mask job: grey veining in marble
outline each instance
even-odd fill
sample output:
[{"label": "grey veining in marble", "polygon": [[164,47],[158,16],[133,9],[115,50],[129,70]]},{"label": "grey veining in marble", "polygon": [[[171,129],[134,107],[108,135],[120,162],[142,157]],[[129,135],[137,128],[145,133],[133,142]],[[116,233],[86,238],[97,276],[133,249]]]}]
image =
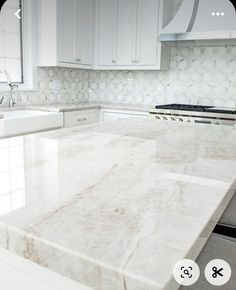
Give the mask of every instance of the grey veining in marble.
[{"label": "grey veining in marble", "polygon": [[97,290],[174,290],[178,288],[172,277],[172,268],[178,260],[186,257],[196,259],[215,225],[235,192],[236,166],[236,130],[232,127],[172,123],[138,118],[105,124],[96,124],[15,138],[0,140],[0,245],[29,259],[65,275]]}]

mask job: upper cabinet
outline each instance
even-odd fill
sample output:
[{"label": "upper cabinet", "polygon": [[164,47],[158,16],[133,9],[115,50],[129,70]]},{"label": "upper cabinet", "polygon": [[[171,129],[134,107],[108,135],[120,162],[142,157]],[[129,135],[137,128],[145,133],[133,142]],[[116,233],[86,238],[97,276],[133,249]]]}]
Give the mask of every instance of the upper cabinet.
[{"label": "upper cabinet", "polygon": [[163,1],[173,1],[171,0],[49,0],[41,0],[40,8],[39,27],[40,43],[39,66],[62,66],[84,68],[101,70],[106,69],[120,70],[125,69],[166,69],[168,66],[168,48],[163,46],[158,40],[159,32],[162,28],[163,10]]},{"label": "upper cabinet", "polygon": [[[93,43],[94,30],[95,8],[95,1],[93,0],[76,0],[77,7],[76,8],[76,49],[75,53],[76,53],[75,57],[77,61],[85,65],[91,66],[92,65],[93,57],[92,53]],[[67,2],[67,0],[61,0]]]},{"label": "upper cabinet", "polygon": [[[75,0],[68,0],[66,1],[60,0],[58,9],[59,11],[58,16],[60,20],[58,23],[59,27],[57,28],[59,32],[58,33],[59,44],[56,48],[56,44],[55,46],[56,50],[58,47],[58,57],[60,54],[60,59],[58,59],[58,62],[67,63],[73,63],[77,60],[76,57],[75,53],[76,47],[76,37],[75,39],[76,31],[76,15],[75,13],[77,5]],[[44,43],[45,48],[48,45]]]},{"label": "upper cabinet", "polygon": [[159,21],[159,0],[99,0],[98,17],[98,65],[101,66],[108,66],[107,65],[120,67],[121,66],[129,66],[133,68],[147,66],[156,66],[159,68],[161,63],[158,57],[161,53],[161,47],[158,43]]},{"label": "upper cabinet", "polygon": [[137,29],[137,16],[138,0],[118,0],[118,10],[117,33],[117,65],[127,65],[131,66],[135,65],[136,61],[136,51]]},{"label": "upper cabinet", "polygon": [[95,0],[40,0],[39,15],[39,43],[40,47],[39,52],[39,57],[38,66],[58,66],[69,67],[90,68],[92,67],[93,57],[92,51],[95,19]]},{"label": "upper cabinet", "polygon": [[97,48],[95,60],[95,65],[97,69],[166,69],[168,66],[168,48],[163,46],[158,40],[159,32],[162,27],[162,20],[168,16],[162,14],[171,14],[171,10],[163,9],[163,0],[98,0],[97,3]]},{"label": "upper cabinet", "polygon": [[137,28],[136,51],[136,64],[145,66],[152,65],[157,65],[158,61],[158,54],[161,54],[161,50],[158,46],[157,40],[159,32],[159,18],[155,16],[159,14],[159,1],[153,0],[138,0],[138,5]]},{"label": "upper cabinet", "polygon": [[97,47],[97,65],[111,66],[117,64],[117,16],[118,0],[99,0],[97,4],[97,13],[98,23],[97,28],[98,28],[97,32],[98,36]]}]

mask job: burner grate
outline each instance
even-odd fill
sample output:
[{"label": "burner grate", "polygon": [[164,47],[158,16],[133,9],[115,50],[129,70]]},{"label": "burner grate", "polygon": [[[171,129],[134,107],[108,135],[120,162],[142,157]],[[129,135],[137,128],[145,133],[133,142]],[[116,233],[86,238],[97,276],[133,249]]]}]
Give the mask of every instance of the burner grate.
[{"label": "burner grate", "polygon": [[213,106],[196,105],[180,104],[167,104],[169,105],[164,105],[156,106],[156,109],[168,109],[175,110],[188,111],[192,111],[205,112],[209,110],[209,109],[213,107]]}]

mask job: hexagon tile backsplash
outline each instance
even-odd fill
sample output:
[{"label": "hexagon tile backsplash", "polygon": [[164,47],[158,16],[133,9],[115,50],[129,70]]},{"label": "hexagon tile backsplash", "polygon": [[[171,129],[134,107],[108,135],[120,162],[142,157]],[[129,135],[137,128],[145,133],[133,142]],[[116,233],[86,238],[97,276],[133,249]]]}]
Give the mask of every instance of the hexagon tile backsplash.
[{"label": "hexagon tile backsplash", "polygon": [[158,71],[116,72],[111,71],[107,72],[90,72],[89,83],[89,99],[92,101],[150,105],[175,102],[182,103],[204,104],[226,106],[236,106],[236,46],[232,46],[224,47],[220,46],[218,47],[175,47],[171,49],[171,55],[170,70],[166,71]]},{"label": "hexagon tile backsplash", "polygon": [[225,106],[236,106],[236,46],[224,46],[210,47],[172,47],[170,67],[169,71],[88,71],[76,69],[54,68],[39,68],[38,73],[38,91],[32,92],[15,92],[15,97],[17,101],[17,105],[79,103],[89,102],[146,105],[150,105],[176,102],[181,103],[203,104]]}]

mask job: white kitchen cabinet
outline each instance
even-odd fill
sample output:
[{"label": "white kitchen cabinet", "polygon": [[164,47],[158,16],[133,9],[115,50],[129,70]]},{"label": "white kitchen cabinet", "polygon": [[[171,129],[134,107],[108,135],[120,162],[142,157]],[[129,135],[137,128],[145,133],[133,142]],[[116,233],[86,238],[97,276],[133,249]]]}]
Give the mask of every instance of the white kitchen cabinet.
[{"label": "white kitchen cabinet", "polygon": [[81,109],[83,110],[78,110],[66,112],[64,112],[64,127],[69,128],[67,127],[71,127],[89,124],[100,122],[108,122],[121,119],[128,118],[139,118],[141,117],[146,118],[150,117],[148,112],[128,110],[106,109]]},{"label": "white kitchen cabinet", "polygon": [[144,70],[167,69],[169,61],[168,49],[158,42],[158,36],[159,32],[162,27],[162,19],[167,19],[166,14],[171,13],[170,9],[164,12],[164,1],[169,2],[173,0],[49,0],[41,0],[39,3],[39,58],[38,65],[47,67],[56,66],[70,67],[100,70]]},{"label": "white kitchen cabinet", "polygon": [[159,13],[159,1],[155,0],[138,0],[138,5],[137,30],[137,34],[136,57],[136,64],[144,66],[153,65],[153,66],[157,64],[157,54],[161,53],[158,46],[157,40],[159,28],[158,18],[157,16]]},{"label": "white kitchen cabinet", "polygon": [[[158,38],[159,32],[162,26],[162,20],[168,18],[165,14],[170,14],[170,8],[168,11],[163,9],[163,0],[98,0],[97,18],[98,20],[97,38],[98,43],[96,65],[95,65],[97,69],[134,69],[166,69],[168,66],[168,48],[164,49],[161,43],[158,42]],[[169,2],[172,0],[164,0]],[[165,15],[162,15],[162,10]]]},{"label": "white kitchen cabinet", "polygon": [[136,47],[137,25],[137,18],[138,0],[118,0],[118,19],[117,26],[118,24],[117,31],[118,31],[117,36],[117,65],[126,66],[132,66],[136,64]]},{"label": "white kitchen cabinet", "polygon": [[76,23],[76,49],[75,47],[76,53],[75,58],[78,62],[83,64],[84,65],[92,65],[92,49],[93,45],[94,25],[94,0],[76,0],[77,7],[76,10],[77,17],[76,18],[77,22]]},{"label": "white kitchen cabinet", "polygon": [[120,110],[106,109],[102,109],[100,113],[100,121],[103,122],[108,122],[121,119],[130,118],[148,118],[149,115],[148,112],[136,111]]},{"label": "white kitchen cabinet", "polygon": [[98,0],[98,23],[99,35],[97,44],[98,46],[98,53],[97,57],[98,65],[109,66],[113,65],[117,63],[117,10],[118,0]]},{"label": "white kitchen cabinet", "polygon": [[93,43],[95,14],[95,0],[40,0],[39,5],[39,39],[39,57],[38,66],[57,66],[81,68],[91,68],[92,62],[92,55]]},{"label": "white kitchen cabinet", "polygon": [[90,124],[94,123],[99,122],[99,110],[97,109],[91,109],[87,110],[81,110],[68,112],[64,112],[64,127],[71,127],[83,125]]},{"label": "white kitchen cabinet", "polygon": [[60,32],[60,46],[61,50],[59,62],[72,63],[76,62],[75,61],[75,44],[76,46],[75,39],[76,27],[75,25],[76,21],[75,12],[77,7],[76,2],[75,0],[69,0],[65,1],[61,0],[59,2],[59,26],[58,28]]}]

